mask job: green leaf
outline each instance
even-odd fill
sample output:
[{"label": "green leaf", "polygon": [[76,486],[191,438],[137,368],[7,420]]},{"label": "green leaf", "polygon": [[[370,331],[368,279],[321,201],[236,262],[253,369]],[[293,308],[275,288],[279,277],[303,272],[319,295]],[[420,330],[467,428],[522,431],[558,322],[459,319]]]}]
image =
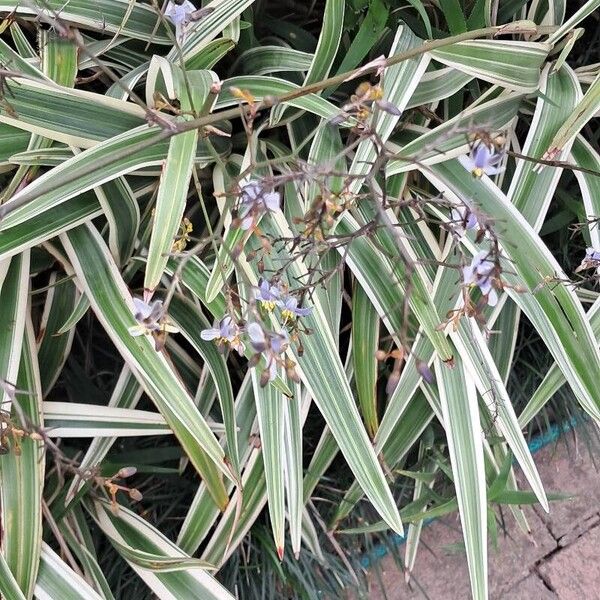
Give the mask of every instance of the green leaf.
[{"label": "green leaf", "polygon": [[180,58],[186,62],[193,60],[193,58],[203,51],[211,40],[216,37],[233,21],[245,10],[253,4],[254,0],[214,0],[204,5],[204,8],[214,9],[201,20],[200,26],[196,26],[190,33],[180,47],[174,46],[167,56],[167,60],[176,64]]},{"label": "green leaf", "polygon": [[440,7],[445,17],[451,35],[457,35],[466,31],[467,31],[467,26],[462,6],[458,0],[440,0]]},{"label": "green leaf", "polygon": [[[189,185],[195,158],[194,150],[197,144],[198,134],[196,129],[171,138],[165,163],[163,165],[156,203],[153,228],[150,240],[144,282],[145,291],[151,295],[161,279],[174,243],[186,206]],[[210,106],[204,106],[210,92],[210,86],[218,80],[214,73],[207,71],[188,72],[185,76],[179,68],[156,58],[160,69],[160,73],[165,80],[170,79],[174,81],[172,90],[169,90],[169,98],[180,99],[182,111],[210,110]],[[191,95],[187,95],[185,84],[190,85]],[[182,122],[190,118],[182,117],[178,120]]]},{"label": "green leaf", "polygon": [[[302,424],[306,416],[306,410],[303,419],[301,413],[300,399],[301,395],[300,386],[296,385],[295,395],[294,399],[281,398],[284,415],[284,429],[283,446],[285,462],[285,483],[288,518],[290,526],[290,536],[294,555],[298,559],[303,534],[304,524],[303,512],[304,506],[303,497]],[[308,406],[309,402],[302,402],[303,407]]]},{"label": "green leaf", "polygon": [[240,67],[244,74],[253,75],[265,75],[278,72],[284,72],[305,71],[309,69],[313,58],[311,54],[283,46],[266,45],[268,46],[253,47],[243,53],[240,57]]},{"label": "green leaf", "polygon": [[338,52],[343,31],[344,22],[345,0],[327,0],[323,11],[322,22],[322,26],[314,56],[303,84],[308,85],[325,78],[329,73],[334,60]]},{"label": "green leaf", "polygon": [[37,338],[38,357],[43,395],[45,397],[54,385],[70,352],[74,331],[58,336],[58,331],[66,319],[73,311],[79,296],[76,287],[72,281],[65,281],[57,283],[58,274],[54,271],[50,277],[48,291]]},{"label": "green leaf", "polygon": [[[42,493],[44,482],[45,460],[43,443],[24,436],[20,441],[20,453],[13,444],[8,453],[0,457],[0,495],[3,529],[3,553],[7,563],[24,595],[28,598],[32,597],[38,575],[42,538]],[[24,394],[19,394],[14,402],[19,404],[20,411],[13,410],[12,419],[23,427],[42,427],[41,388],[33,328],[29,315],[27,315],[18,377],[16,381],[17,389],[28,391]],[[25,280],[25,287],[21,291],[26,302],[28,280]],[[4,287],[12,283],[9,274],[4,282]],[[23,257],[23,267],[28,267],[28,260]],[[20,422],[21,415],[28,423]],[[18,258],[12,261],[18,264]]]},{"label": "green leaf", "polygon": [[487,516],[486,486],[477,399],[474,383],[465,375],[461,359],[457,356],[456,365],[452,370],[442,366],[439,361],[435,363],[444,423],[462,526],[470,578],[472,595],[475,600],[487,599]]},{"label": "green leaf", "polygon": [[432,50],[431,55],[435,60],[483,80],[522,93],[535,91],[538,87],[540,69],[551,47],[548,43],[501,40],[474,40],[457,43]]},{"label": "green leaf", "polygon": [[352,352],[357,393],[362,415],[369,434],[373,439],[378,427],[376,384],[378,363],[375,355],[379,347],[379,315],[360,285],[356,285],[352,299]]},{"label": "green leaf", "polygon": [[[135,513],[123,507],[119,507],[117,514],[113,513],[109,503],[97,501],[90,510],[97,523],[129,565],[154,593],[167,600],[178,600],[199,595],[208,600],[233,600],[233,596],[215,579],[197,565],[206,564],[194,561],[144,519]],[[176,571],[164,570],[166,564],[178,566]],[[149,569],[153,561],[158,565],[158,569]]]},{"label": "green leaf", "polygon": [[93,437],[91,438],[155,435],[173,434],[161,414],[148,411],[135,410],[126,408],[68,402],[46,401],[44,405],[44,425],[50,437],[73,438]]},{"label": "green leaf", "polygon": [[552,140],[547,150],[547,154],[553,157],[558,155],[574,138],[586,124],[591,119],[595,116],[600,107],[600,74],[590,86],[581,100],[574,109],[568,116]]},{"label": "green leaf", "polygon": [[[545,68],[540,79],[540,91],[531,125],[522,152],[525,155],[535,158],[542,158],[552,139],[561,126],[573,111],[581,96],[580,86],[573,71],[566,65],[558,71],[550,74],[550,66]],[[528,222],[538,231],[543,223],[561,174],[561,169],[546,166],[540,171],[535,162],[518,159],[507,195]]]},{"label": "green leaf", "polygon": [[72,570],[47,544],[42,543],[42,552],[35,592],[36,597],[51,600],[63,600],[67,598],[76,598],[80,600],[104,600],[101,596],[79,575]]},{"label": "green leaf", "polygon": [[[266,487],[270,520],[277,553],[281,561],[284,551],[284,520],[285,508],[284,475],[285,466],[284,459],[284,415],[283,402],[286,401],[273,385],[261,387],[259,370],[255,367],[252,371],[252,383],[255,397],[266,483]],[[293,398],[290,402],[297,402],[299,399]]]},{"label": "green leaf", "polygon": [[353,37],[350,47],[345,52],[345,54],[337,70],[337,74],[343,73],[356,67],[367,55],[383,34],[388,19],[389,9],[382,0],[374,0],[369,3],[369,9],[357,32]]},{"label": "green leaf", "polygon": [[25,597],[9,568],[4,557],[0,554],[0,591],[6,600],[25,600]]},{"label": "green leaf", "polygon": [[224,460],[224,453],[201,414],[197,410],[194,404],[164,356],[156,352],[152,343],[146,336],[131,337],[128,328],[136,325],[131,297],[106,247],[96,230],[91,226],[83,226],[62,235],[61,239],[77,275],[77,281],[88,298],[92,308],[119,351],[138,376],[141,384],[154,401],[185,450],[191,461],[203,476],[213,481],[213,497],[220,506],[227,505],[228,499],[221,480],[216,476],[215,467],[227,476],[232,477]]},{"label": "green leaf", "polygon": [[171,36],[168,36],[162,24],[155,32],[157,13],[148,5],[135,3],[125,23],[124,18],[130,7],[130,0],[97,0],[92,4],[84,0],[71,0],[67,6],[60,0],[45,0],[42,6],[8,0],[0,0],[0,12],[7,13],[16,12],[17,15],[30,19],[37,18],[39,14],[46,15],[51,19],[58,13],[61,19],[74,24],[79,28],[104,31],[115,33],[119,32],[125,36],[148,41],[158,44],[171,44]]}]

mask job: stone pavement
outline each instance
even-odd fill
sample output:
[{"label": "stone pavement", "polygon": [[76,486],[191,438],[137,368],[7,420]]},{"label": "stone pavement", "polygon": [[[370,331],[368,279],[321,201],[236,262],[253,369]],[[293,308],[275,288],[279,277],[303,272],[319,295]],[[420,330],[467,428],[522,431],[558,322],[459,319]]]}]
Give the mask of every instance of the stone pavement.
[{"label": "stone pavement", "polygon": [[[497,548],[489,547],[489,572],[490,600],[600,600],[600,463],[596,471],[589,449],[581,440],[581,431],[576,442],[571,431],[568,446],[562,441],[547,446],[534,455],[546,491],[569,493],[572,499],[550,503],[549,515],[539,507],[525,508],[530,530],[530,534],[524,534],[508,510],[503,510],[506,533],[500,527]],[[383,575],[380,582],[373,576],[369,598],[375,600],[467,600],[471,597],[465,556],[461,546],[462,538],[458,516],[437,520],[423,530],[420,549],[410,583],[406,585],[404,574],[389,555],[378,563]]]}]

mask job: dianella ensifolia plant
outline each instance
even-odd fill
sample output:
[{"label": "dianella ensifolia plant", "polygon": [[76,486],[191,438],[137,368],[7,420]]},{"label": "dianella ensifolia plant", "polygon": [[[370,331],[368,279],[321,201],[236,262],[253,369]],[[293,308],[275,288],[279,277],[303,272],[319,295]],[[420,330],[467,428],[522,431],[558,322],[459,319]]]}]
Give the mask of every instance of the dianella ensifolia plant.
[{"label": "dianella ensifolia plant", "polygon": [[[487,598],[487,539],[497,505],[506,504],[524,530],[528,523],[519,505],[537,502],[547,511],[548,499],[522,432],[565,382],[590,419],[600,420],[600,302],[593,288],[600,263],[600,154],[585,134],[600,108],[598,64],[571,66],[571,53],[600,1],[581,2],[574,13],[564,1],[436,3],[394,0],[329,0],[290,8],[265,0],[175,1],[0,0],[0,92],[0,312],[1,441],[0,474],[0,593],[7,598],[112,598],[116,592],[97,552],[100,542],[112,548],[158,598],[233,598],[217,573],[247,540],[265,507],[278,559],[308,551],[323,559],[321,529],[329,534],[388,530],[407,534],[406,566],[414,564],[423,519],[458,510],[474,599]],[[136,472],[144,462],[110,459],[126,440],[157,444],[174,435],[179,474],[195,486],[175,531],[162,529],[165,522]],[[563,270],[540,236],[562,172],[573,172],[579,186],[581,254],[570,273]],[[555,363],[519,415],[506,387],[521,317],[531,323]],[[65,393],[65,382],[85,350],[85,383],[76,395]],[[379,517],[353,530],[347,523],[363,496]],[[319,501],[320,480],[333,477],[338,492],[333,506]],[[99,398],[81,392],[102,377],[112,387]],[[393,494],[399,480],[414,482],[412,500]],[[348,465],[347,476],[336,483],[330,465]],[[319,431],[309,453],[304,442],[317,423]],[[518,485],[513,466],[518,465],[526,483]]]}]

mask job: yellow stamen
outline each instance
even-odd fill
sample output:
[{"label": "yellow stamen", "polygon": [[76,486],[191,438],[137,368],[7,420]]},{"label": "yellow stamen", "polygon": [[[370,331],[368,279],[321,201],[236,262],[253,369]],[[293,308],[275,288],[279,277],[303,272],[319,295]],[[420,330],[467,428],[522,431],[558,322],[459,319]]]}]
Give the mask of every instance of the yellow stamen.
[{"label": "yellow stamen", "polygon": [[289,320],[293,320],[295,318],[295,314],[293,312],[288,309],[283,309],[281,313],[282,317],[285,323]]},{"label": "yellow stamen", "polygon": [[276,305],[274,301],[266,300],[261,300],[261,306],[268,312],[272,312],[274,309]]}]

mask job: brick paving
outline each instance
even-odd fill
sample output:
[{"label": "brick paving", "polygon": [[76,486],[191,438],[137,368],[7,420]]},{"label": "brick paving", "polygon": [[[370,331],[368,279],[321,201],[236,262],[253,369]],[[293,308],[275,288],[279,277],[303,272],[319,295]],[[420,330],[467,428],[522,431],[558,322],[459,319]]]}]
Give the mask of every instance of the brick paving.
[{"label": "brick paving", "polygon": [[[568,446],[562,441],[545,447],[534,456],[547,492],[570,493],[571,499],[551,503],[549,515],[539,507],[525,508],[530,531],[527,535],[521,531],[508,511],[504,511],[506,532],[500,530],[497,548],[489,547],[489,600],[600,600],[600,472],[594,465],[588,448],[582,443],[579,448],[570,438]],[[465,555],[461,548],[462,537],[458,517],[452,516],[437,521],[423,529],[420,549],[410,583],[406,584],[404,573],[400,571],[391,557],[384,557],[379,564],[382,574],[380,581],[373,577],[369,597],[374,600],[468,600],[471,596]]]}]

